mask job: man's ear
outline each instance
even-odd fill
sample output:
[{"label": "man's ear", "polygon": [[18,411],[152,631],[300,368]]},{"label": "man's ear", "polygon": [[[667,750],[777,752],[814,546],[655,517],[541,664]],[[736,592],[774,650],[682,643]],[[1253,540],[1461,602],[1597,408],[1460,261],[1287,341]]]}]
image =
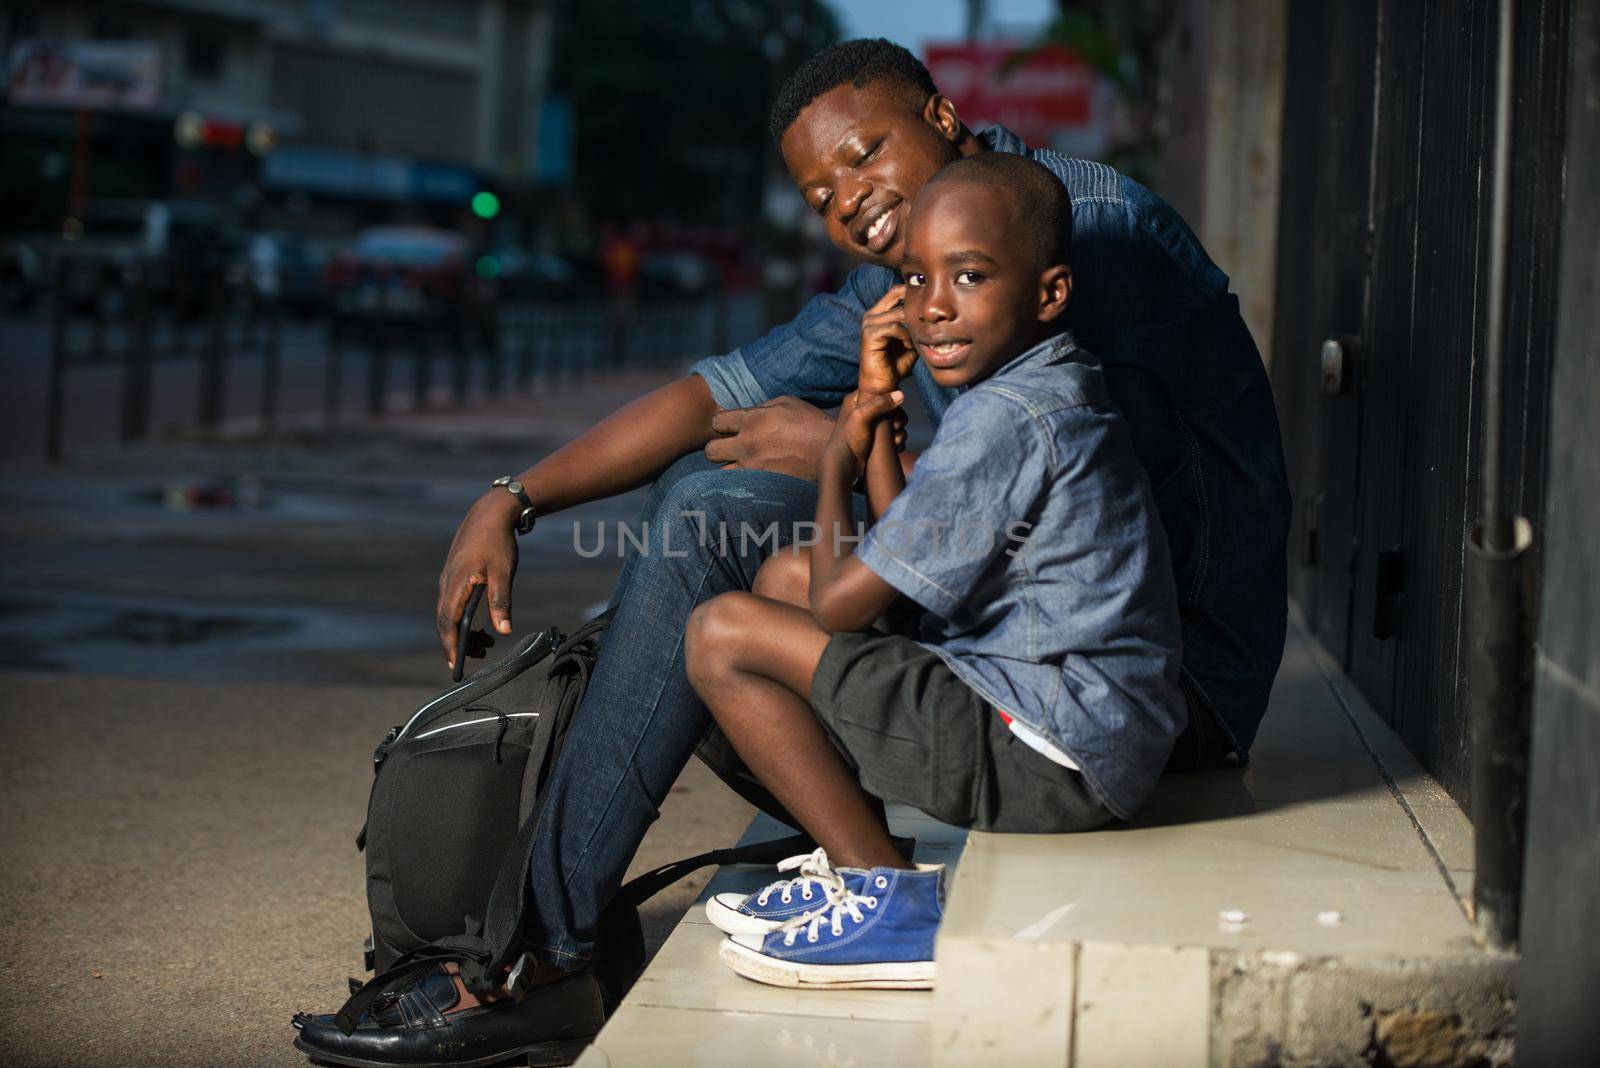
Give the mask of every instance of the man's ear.
[{"label": "man's ear", "polygon": [[937,130],[942,137],[953,144],[959,142],[964,128],[960,120],[952,101],[942,94],[936,93],[930,95],[924,105],[922,115],[924,121]]},{"label": "man's ear", "polygon": [[1037,317],[1039,322],[1052,322],[1064,314],[1070,302],[1073,282],[1071,268],[1063,263],[1049,268],[1040,275],[1038,283],[1038,304]]}]

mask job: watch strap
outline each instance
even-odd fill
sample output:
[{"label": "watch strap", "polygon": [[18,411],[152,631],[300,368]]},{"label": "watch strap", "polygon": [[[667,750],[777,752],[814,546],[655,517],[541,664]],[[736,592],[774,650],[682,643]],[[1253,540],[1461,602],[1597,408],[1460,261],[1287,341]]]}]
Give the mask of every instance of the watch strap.
[{"label": "watch strap", "polygon": [[520,481],[511,476],[503,476],[494,480],[492,486],[503,487],[521,502],[522,509],[513,527],[516,534],[525,535],[533,529],[537,513],[536,506]]}]

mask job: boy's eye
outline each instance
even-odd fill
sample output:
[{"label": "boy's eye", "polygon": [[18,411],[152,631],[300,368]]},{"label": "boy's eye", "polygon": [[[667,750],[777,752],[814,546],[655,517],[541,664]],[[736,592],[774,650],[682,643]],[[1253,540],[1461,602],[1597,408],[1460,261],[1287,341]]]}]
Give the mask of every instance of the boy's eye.
[{"label": "boy's eye", "polygon": [[917,288],[923,286],[925,281],[924,274],[917,272],[907,272],[902,275],[904,284],[911,288]]},{"label": "boy's eye", "polygon": [[831,202],[831,195],[824,194],[818,198],[813,208],[819,216],[825,216],[828,207]]},{"label": "boy's eye", "polygon": [[976,271],[968,270],[963,270],[956,273],[955,280],[957,284],[966,285],[971,285],[975,284],[981,280],[983,276]]},{"label": "boy's eye", "polygon": [[883,142],[881,140],[865,150],[861,153],[856,161],[855,166],[859,167],[867,162],[876,155]]}]

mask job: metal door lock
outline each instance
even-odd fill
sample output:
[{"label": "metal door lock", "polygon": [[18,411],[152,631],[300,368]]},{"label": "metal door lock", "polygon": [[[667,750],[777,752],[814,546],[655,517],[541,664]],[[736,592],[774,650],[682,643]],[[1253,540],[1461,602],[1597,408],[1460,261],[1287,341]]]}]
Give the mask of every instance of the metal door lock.
[{"label": "metal door lock", "polygon": [[1320,355],[1322,392],[1331,396],[1348,392],[1355,387],[1356,359],[1359,349],[1357,340],[1351,337],[1329,337],[1323,341]]}]

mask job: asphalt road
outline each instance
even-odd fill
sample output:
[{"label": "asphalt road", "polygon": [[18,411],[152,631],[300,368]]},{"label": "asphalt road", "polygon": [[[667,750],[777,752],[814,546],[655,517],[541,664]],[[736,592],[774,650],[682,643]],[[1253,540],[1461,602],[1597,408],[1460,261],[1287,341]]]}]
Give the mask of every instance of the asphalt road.
[{"label": "asphalt road", "polygon": [[[297,1065],[288,1020],[295,1010],[335,1007],[358,964],[366,924],[360,859],[351,842],[364,812],[374,743],[445,681],[431,620],[437,571],[460,514],[492,476],[522,467],[663,377],[639,375],[478,405],[466,413],[412,414],[276,439],[171,440],[114,450],[88,439],[59,467],[16,455],[0,465],[0,857],[0,1061],[26,1065]],[[515,609],[519,629],[579,623],[609,592],[620,562],[608,554],[588,561],[571,551],[572,523],[632,519],[643,495],[637,493],[548,520],[523,543]],[[638,871],[738,838],[751,810],[695,763],[674,790],[634,866]],[[660,895],[645,918],[652,949],[702,886],[704,875]],[[224,506],[192,508],[185,502],[211,497]]]}]

